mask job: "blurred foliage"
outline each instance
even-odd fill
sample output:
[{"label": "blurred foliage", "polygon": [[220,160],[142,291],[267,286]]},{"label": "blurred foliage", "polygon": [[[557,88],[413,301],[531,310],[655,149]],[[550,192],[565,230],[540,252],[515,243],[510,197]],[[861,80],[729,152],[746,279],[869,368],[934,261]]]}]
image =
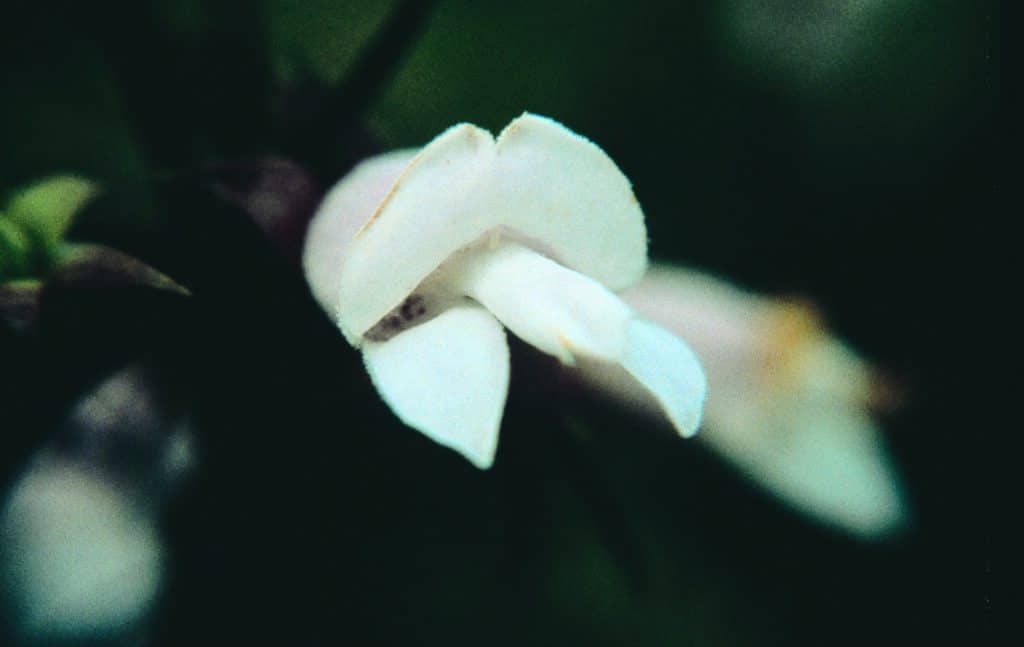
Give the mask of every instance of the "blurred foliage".
[{"label": "blurred foliage", "polygon": [[15,279],[37,278],[47,275],[63,254],[63,238],[75,215],[89,199],[95,195],[96,187],[84,179],[70,176],[57,176],[38,182],[15,193],[0,213],[0,282]]},{"label": "blurred foliage", "polygon": [[[961,405],[969,350],[949,347],[976,298],[955,258],[966,221],[991,217],[999,82],[996,2],[855,3],[867,17],[847,36],[785,47],[823,3],[745,2],[440,2],[361,121],[370,135],[327,132],[297,148],[277,119],[290,106],[319,101],[347,80],[392,13],[391,3],[269,0],[240,9],[236,3],[163,0],[153,3],[9,3],[0,8],[0,142],[0,196],[47,175],[73,172],[107,189],[70,232],[71,239],[107,243],[139,256],[192,290],[193,298],[131,290],[55,291],[31,336],[16,338],[0,325],[1,367],[20,387],[4,389],[2,426],[43,434],[78,391],[118,362],[139,354],[172,366],[195,399],[201,469],[165,521],[173,565],[153,634],[166,644],[280,640],[288,644],[844,644],[972,641],[985,626],[978,511],[957,475],[980,451],[959,441],[971,412]],[[300,276],[274,253],[241,207],[211,190],[202,169],[226,161],[286,153],[301,165],[337,145],[340,160],[378,141],[385,147],[419,145],[457,120],[497,129],[524,109],[552,116],[601,144],[632,179],[646,212],[655,256],[712,268],[763,290],[803,293],[822,304],[844,336],[913,383],[916,404],[889,421],[894,451],[906,471],[918,528],[900,544],[860,545],[794,517],[692,443],[664,437],[604,404],[571,400],[550,384],[512,391],[495,469],[482,473],[398,423],[375,395],[358,358],[309,298]],[[522,380],[537,358],[517,347],[513,378]]]},{"label": "blurred foliage", "polygon": [[6,215],[15,222],[36,232],[51,244],[56,243],[64,234],[70,226],[74,215],[87,201],[95,195],[96,187],[86,180],[75,177],[53,177],[34,184],[15,194],[7,204]]}]

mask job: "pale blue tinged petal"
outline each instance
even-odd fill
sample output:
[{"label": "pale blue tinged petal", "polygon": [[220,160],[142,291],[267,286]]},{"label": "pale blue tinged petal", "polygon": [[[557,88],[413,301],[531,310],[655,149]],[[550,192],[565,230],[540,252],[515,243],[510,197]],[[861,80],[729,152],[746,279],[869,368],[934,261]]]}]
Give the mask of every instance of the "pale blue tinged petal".
[{"label": "pale blue tinged petal", "polygon": [[690,348],[680,339],[666,330],[646,320],[636,318],[627,323],[625,348],[620,364],[653,395],[679,433],[685,437],[691,437],[696,433],[700,424],[707,387],[706,377],[700,363]]},{"label": "pale blue tinged petal", "polygon": [[888,454],[880,430],[867,413],[854,406],[811,399],[794,404],[791,414],[784,420],[785,428],[777,436],[779,442],[761,457],[760,470],[767,485],[815,516],[865,537],[881,536],[899,530],[906,524],[908,515],[899,478]]},{"label": "pale blue tinged petal", "polygon": [[44,645],[65,640],[70,636],[124,630],[143,618],[158,594],[163,566],[163,549],[153,520],[134,508],[117,488],[71,466],[42,464],[30,470],[15,487],[0,517],[0,575],[15,607],[17,630]]}]

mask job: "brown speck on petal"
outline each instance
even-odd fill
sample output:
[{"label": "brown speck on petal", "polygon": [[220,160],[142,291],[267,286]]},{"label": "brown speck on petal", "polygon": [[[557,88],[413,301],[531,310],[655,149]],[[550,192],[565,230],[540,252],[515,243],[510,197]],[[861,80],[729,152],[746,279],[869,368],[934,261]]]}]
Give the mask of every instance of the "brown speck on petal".
[{"label": "brown speck on petal", "polygon": [[405,300],[400,307],[400,312],[402,317],[406,322],[410,322],[418,316],[424,313],[426,309],[423,303],[423,297],[419,295],[412,295]]}]

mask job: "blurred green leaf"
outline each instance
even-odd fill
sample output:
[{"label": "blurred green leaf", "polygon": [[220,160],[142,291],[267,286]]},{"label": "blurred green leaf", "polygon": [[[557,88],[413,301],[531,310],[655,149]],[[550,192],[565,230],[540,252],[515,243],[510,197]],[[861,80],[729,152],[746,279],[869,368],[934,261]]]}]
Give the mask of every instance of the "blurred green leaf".
[{"label": "blurred green leaf", "polygon": [[24,229],[0,212],[0,281],[28,274],[31,270],[32,241]]},{"label": "blurred green leaf", "polygon": [[16,193],[9,202],[7,214],[12,221],[41,235],[46,245],[55,245],[67,231],[80,208],[97,193],[97,187],[93,182],[77,176],[55,176],[38,182]]},{"label": "blurred green leaf", "polygon": [[59,255],[63,237],[83,205],[96,194],[96,185],[82,178],[71,176],[55,176],[38,182],[16,192],[9,201],[5,212],[0,212],[0,281],[19,277],[40,276],[48,274]]}]

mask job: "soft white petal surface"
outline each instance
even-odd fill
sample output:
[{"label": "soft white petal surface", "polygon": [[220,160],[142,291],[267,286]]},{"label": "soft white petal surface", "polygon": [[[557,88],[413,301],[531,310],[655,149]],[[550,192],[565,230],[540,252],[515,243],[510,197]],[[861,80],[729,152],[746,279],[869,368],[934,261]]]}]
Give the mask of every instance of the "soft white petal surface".
[{"label": "soft white petal surface", "polygon": [[17,605],[17,622],[20,632],[41,641],[122,630],[141,619],[157,595],[162,569],[163,551],[153,520],[133,507],[114,486],[76,468],[60,465],[42,465],[32,468],[15,487],[0,520],[0,563],[3,567],[3,588]]},{"label": "soft white petal surface", "polygon": [[[793,306],[747,292],[698,271],[656,264],[642,280],[623,294],[623,299],[640,313],[688,340],[700,358],[710,383],[701,438],[755,480],[794,507],[823,522],[865,537],[880,536],[906,526],[908,515],[899,475],[888,454],[880,431],[867,410],[872,381],[871,365],[813,320],[793,326]],[[586,363],[581,374],[588,383],[645,410],[656,414],[655,402],[621,372]]]},{"label": "soft white petal surface", "polygon": [[626,178],[602,149],[552,120],[527,114],[513,121],[496,140],[486,131],[466,123],[454,126],[426,146],[400,176],[374,214],[357,233],[341,269],[339,323],[348,340],[358,346],[362,335],[408,296],[451,255],[495,232],[549,253],[562,264],[584,274],[611,289],[618,290],[638,280],[646,266],[646,231],[641,210]]},{"label": "soft white petal surface", "polygon": [[487,468],[492,464],[496,449],[501,419],[509,382],[509,352],[504,332],[499,322],[484,309],[474,304],[466,303],[454,306],[432,319],[405,331],[383,342],[365,342],[363,349],[367,369],[378,391],[384,400],[401,420],[437,442],[462,454],[478,467]]},{"label": "soft white petal surface", "polygon": [[303,252],[303,267],[313,295],[333,319],[337,317],[341,267],[347,251],[359,230],[372,215],[416,153],[408,151],[397,151],[371,158],[359,164],[331,189],[323,199],[315,217],[310,223]]},{"label": "soft white petal surface", "polygon": [[471,258],[457,260],[455,265],[462,278],[457,284],[465,293],[483,304],[518,337],[570,366],[581,358],[594,359],[623,366],[629,374],[656,398],[680,433],[688,437],[697,432],[706,388],[704,374],[692,351],[675,335],[636,316],[632,309],[597,281],[569,269],[519,244],[504,242],[493,248],[482,248],[473,252]]},{"label": "soft white petal surface", "polygon": [[[747,412],[751,430],[743,433],[731,428],[710,426],[702,435],[705,441],[731,459],[755,480],[796,507],[821,520],[866,537],[883,535],[899,529],[905,524],[907,515],[898,478],[880,438],[880,430],[863,410],[836,401],[828,402],[812,399],[775,403],[782,410],[772,411],[772,407]],[[745,407],[743,403],[733,403],[737,407]]]},{"label": "soft white petal surface", "polygon": [[522,245],[505,242],[475,250],[469,258],[453,258],[454,269],[461,278],[452,278],[452,288],[479,301],[520,338],[542,351],[558,358],[564,363],[573,365],[575,354],[617,360],[622,354],[625,342],[625,325],[633,315],[632,310],[597,281],[568,269]]},{"label": "soft white petal surface", "polygon": [[636,318],[628,323],[626,333],[626,345],[621,362],[624,369],[653,395],[676,429],[683,435],[689,437],[695,435],[700,424],[703,406],[707,390],[707,382],[701,365],[691,349],[672,333],[648,321]]}]

